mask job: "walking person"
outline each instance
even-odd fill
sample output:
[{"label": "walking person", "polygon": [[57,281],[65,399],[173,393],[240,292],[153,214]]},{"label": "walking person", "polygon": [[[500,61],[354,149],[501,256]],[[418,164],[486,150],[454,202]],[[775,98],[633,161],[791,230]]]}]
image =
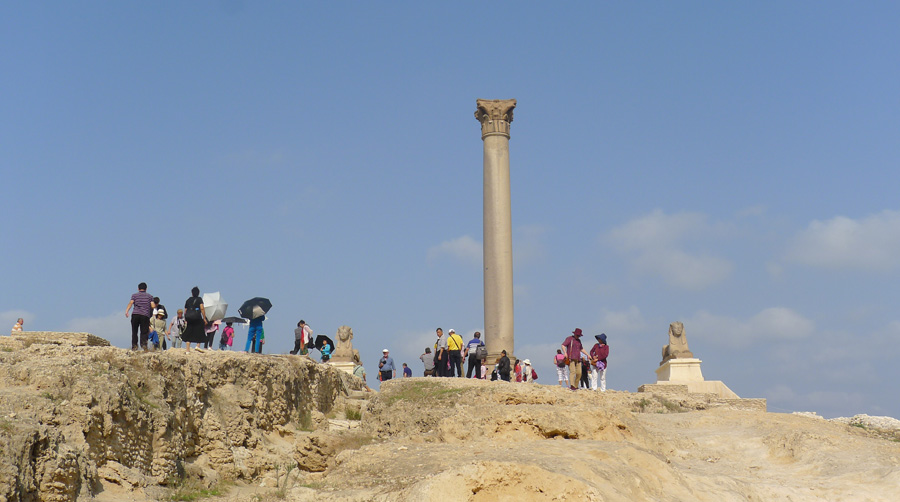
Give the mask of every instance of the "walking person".
[{"label": "walking person", "polygon": [[198,349],[207,339],[205,331],[205,327],[208,323],[199,289],[196,285],[191,291],[192,296],[186,300],[184,308],[184,314],[186,322],[186,326],[182,335],[187,351],[190,352],[191,348],[191,343],[196,343]]},{"label": "walking person", "polygon": [[389,350],[385,348],[383,351],[383,355],[378,364],[379,372],[379,380],[383,382],[396,377],[396,368],[393,360],[389,355]]},{"label": "walking person", "polygon": [[451,328],[448,333],[448,345],[450,369],[449,370],[449,377],[463,377],[462,366],[462,351],[464,344],[462,337],[456,333],[454,329]]},{"label": "walking person", "polygon": [[220,324],[221,324],[219,320],[213,322],[208,324],[205,329],[207,339],[204,344],[204,348],[213,349],[215,341],[215,336],[218,331]]},{"label": "walking person", "polygon": [[599,381],[599,389],[602,393],[606,391],[606,377],[607,359],[609,352],[609,348],[607,344],[607,336],[603,333],[595,336],[597,342],[590,350],[591,362],[590,385],[591,390],[598,390],[598,379]]},{"label": "walking person", "polygon": [[173,348],[181,348],[182,344],[182,335],[186,327],[186,322],[184,318],[184,309],[177,309],[177,317],[170,323],[169,328]]},{"label": "walking person", "polygon": [[[156,307],[152,296],[146,292],[147,286],[146,282],[141,282],[138,286],[138,292],[133,294],[125,310],[125,317],[129,318],[129,310],[133,309],[131,319],[132,343],[132,350],[137,350],[139,345],[146,351],[150,329],[150,320],[152,313],[152,309]],[[140,340],[138,337],[138,330],[140,330]]]},{"label": "walking person", "polygon": [[565,363],[565,359],[566,357],[560,349],[557,349],[557,353],[554,358],[554,364],[557,369],[558,379],[559,385],[565,388],[568,384],[569,376],[569,372],[568,367]]},{"label": "walking person", "polygon": [[467,360],[467,367],[466,378],[472,378],[473,368],[475,374],[475,378],[480,379],[482,378],[482,372],[481,370],[483,358],[480,358],[478,354],[478,348],[486,346],[481,339],[481,333],[476,331],[472,340],[468,341],[463,358]]},{"label": "walking person", "polygon": [[443,336],[443,332],[442,328],[436,328],[436,334],[438,338],[435,345],[435,375],[438,377],[446,377],[449,373],[449,362],[448,343],[447,339]]},{"label": "walking person", "polygon": [[434,376],[434,372],[435,366],[434,357],[430,349],[432,348],[426,347],[424,353],[420,357],[420,359],[423,363],[424,367],[424,371],[423,376],[426,377],[430,376]]},{"label": "walking person", "polygon": [[572,335],[566,338],[561,347],[569,361],[568,367],[569,373],[569,386],[571,390],[577,390],[581,379],[581,361],[582,355],[590,356],[584,349],[580,340],[583,334],[581,328],[576,328],[572,333]]}]

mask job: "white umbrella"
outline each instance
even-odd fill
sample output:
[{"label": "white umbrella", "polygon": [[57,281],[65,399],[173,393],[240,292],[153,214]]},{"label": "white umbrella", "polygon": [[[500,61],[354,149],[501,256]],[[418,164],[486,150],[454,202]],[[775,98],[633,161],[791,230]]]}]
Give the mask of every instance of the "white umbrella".
[{"label": "white umbrella", "polygon": [[214,292],[212,293],[207,293],[203,294],[202,298],[207,319],[210,322],[223,319],[225,316],[228,305],[221,297],[220,292]]}]

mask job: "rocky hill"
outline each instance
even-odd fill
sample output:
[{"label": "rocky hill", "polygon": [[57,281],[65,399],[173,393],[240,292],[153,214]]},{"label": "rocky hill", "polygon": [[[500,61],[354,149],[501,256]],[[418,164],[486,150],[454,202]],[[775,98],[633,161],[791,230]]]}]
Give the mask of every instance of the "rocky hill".
[{"label": "rocky hill", "polygon": [[0,501],[63,500],[192,500],[203,495],[219,501],[523,501],[637,501],[900,500],[900,430],[889,429],[891,421],[830,422],[814,416],[766,413],[760,400],[723,400],[707,395],[667,392],[572,392],[558,387],[456,379],[402,379],[383,383],[381,393],[362,393],[358,380],[302,357],[210,352],[188,354],[183,350],[144,354],[89,344],[89,338],[74,336],[73,342],[54,346],[36,338],[0,339]]}]

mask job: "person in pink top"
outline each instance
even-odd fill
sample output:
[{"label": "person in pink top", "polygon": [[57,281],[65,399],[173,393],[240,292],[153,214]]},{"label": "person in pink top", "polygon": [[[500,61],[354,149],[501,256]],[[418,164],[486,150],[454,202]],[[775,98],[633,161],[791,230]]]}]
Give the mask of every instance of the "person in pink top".
[{"label": "person in pink top", "polygon": [[584,350],[580,339],[583,334],[581,328],[576,328],[571,336],[567,337],[561,346],[564,353],[569,360],[569,385],[571,390],[577,390],[581,379],[581,365],[582,353],[587,359],[591,356]]}]

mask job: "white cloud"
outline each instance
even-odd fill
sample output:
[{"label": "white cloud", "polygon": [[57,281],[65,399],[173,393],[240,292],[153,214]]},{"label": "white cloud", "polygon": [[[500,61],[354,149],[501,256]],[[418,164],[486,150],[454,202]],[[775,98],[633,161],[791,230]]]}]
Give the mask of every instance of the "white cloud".
[{"label": "white cloud", "polygon": [[688,342],[693,337],[738,347],[745,346],[762,340],[769,341],[783,341],[803,339],[813,334],[815,327],[813,322],[789,308],[779,307],[771,307],[763,310],[749,319],[742,320],[725,316],[717,316],[701,310],[691,318],[684,320],[685,330],[688,336]]},{"label": "white cloud", "polygon": [[445,241],[438,245],[432,247],[428,250],[427,257],[429,262],[447,256],[461,261],[468,262],[481,263],[483,258],[482,244],[474,240],[471,236],[466,235],[451,240]]},{"label": "white cloud", "polygon": [[35,318],[35,315],[25,310],[10,310],[8,311],[0,312],[0,330],[10,330],[20,317],[24,320],[24,330],[38,330],[40,329],[32,325]]},{"label": "white cloud", "polygon": [[894,269],[900,266],[900,212],[887,210],[858,220],[840,216],[824,221],[813,220],[805,230],[795,236],[789,247],[786,255],[788,260],[806,265],[836,269],[847,268],[884,271]]},{"label": "white cloud", "polygon": [[605,240],[628,258],[634,270],[642,274],[659,276],[671,287],[692,290],[701,290],[724,280],[730,275],[733,267],[729,261],[706,253],[690,253],[684,249],[684,240],[702,240],[722,233],[723,226],[710,224],[705,215],[698,213],[679,213],[668,215],[658,209],[648,215],[628,222],[612,230],[605,236]]},{"label": "white cloud", "polygon": [[638,332],[647,329],[647,324],[637,306],[632,306],[623,311],[611,311],[604,309],[601,318],[601,324],[599,328],[602,331],[608,331],[612,333],[621,333]]},{"label": "white cloud", "polygon": [[87,332],[108,340],[112,345],[124,348],[131,348],[131,326],[130,322],[131,318],[125,318],[121,310],[104,317],[86,317],[73,319],[66,323],[65,330],[73,332]]},{"label": "white cloud", "polygon": [[754,206],[748,207],[741,210],[737,213],[737,216],[742,217],[748,217],[761,216],[765,213],[767,209],[765,205],[756,205]]}]

